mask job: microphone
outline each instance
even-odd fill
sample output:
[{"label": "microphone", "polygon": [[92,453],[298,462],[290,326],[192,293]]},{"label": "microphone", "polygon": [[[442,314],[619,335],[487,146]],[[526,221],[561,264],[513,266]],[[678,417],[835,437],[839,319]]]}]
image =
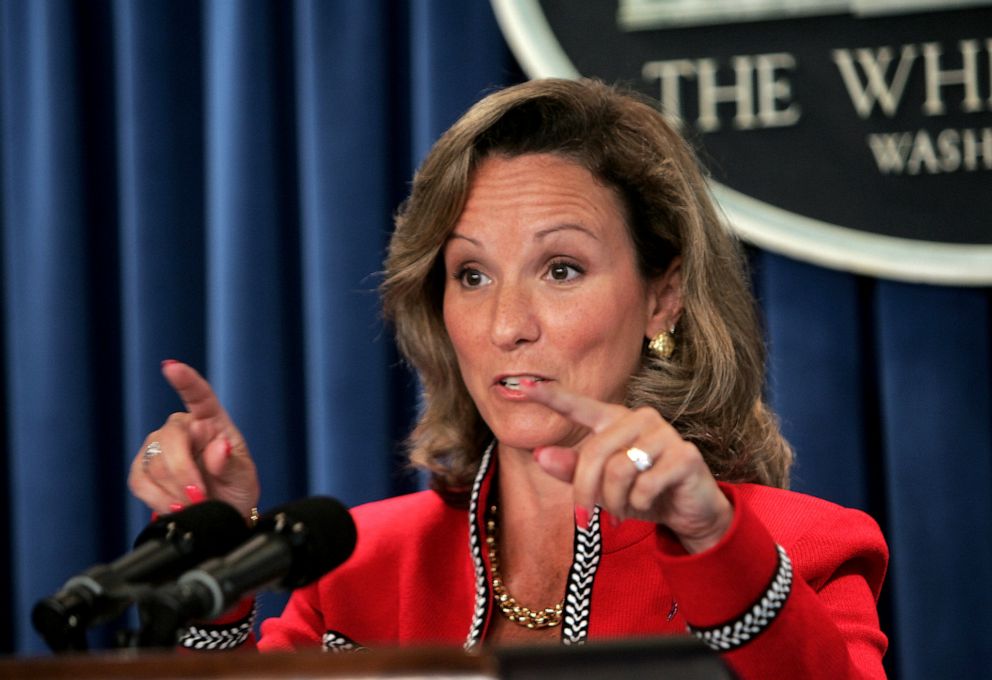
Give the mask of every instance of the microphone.
[{"label": "microphone", "polygon": [[209,558],[227,553],[248,539],[251,533],[244,519],[236,509],[220,501],[212,500],[190,506],[178,512],[162,516],[147,526],[135,540],[134,550],[110,564],[99,564],[68,580],[56,594],[38,601],[32,612],[32,624],[53,651],[86,649],[84,632],[87,627],[110,620],[121,614],[136,595],[131,584],[160,582],[177,575]]},{"label": "microphone", "polygon": [[192,621],[215,618],[245,595],[264,589],[292,589],[308,584],[343,563],[353,552],[357,539],[355,524],[348,510],[336,500],[325,497],[311,497],[281,506],[264,515],[257,524],[255,536],[226,556],[210,560],[181,576],[176,583],[163,586],[139,598],[139,611],[142,627],[139,637],[139,646],[174,646],[178,632]]}]

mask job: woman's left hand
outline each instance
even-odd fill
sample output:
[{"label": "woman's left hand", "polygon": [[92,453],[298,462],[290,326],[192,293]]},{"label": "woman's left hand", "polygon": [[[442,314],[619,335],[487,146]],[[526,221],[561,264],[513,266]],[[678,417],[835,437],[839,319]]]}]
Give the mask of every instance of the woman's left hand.
[{"label": "woman's left hand", "polygon": [[[575,448],[555,446],[538,447],[534,452],[536,461],[548,473],[573,485],[575,504],[588,510],[598,504],[617,519],[634,518],[662,524],[670,529],[690,553],[698,553],[715,545],[730,527],[734,508],[720,489],[697,447],[684,439],[657,411],[649,407],[631,409],[573,393],[553,381],[533,383],[522,383],[522,390],[530,400],[544,405],[572,421],[589,429],[591,433]],[[640,472],[626,452],[633,448],[641,449],[651,459],[650,467]]]}]

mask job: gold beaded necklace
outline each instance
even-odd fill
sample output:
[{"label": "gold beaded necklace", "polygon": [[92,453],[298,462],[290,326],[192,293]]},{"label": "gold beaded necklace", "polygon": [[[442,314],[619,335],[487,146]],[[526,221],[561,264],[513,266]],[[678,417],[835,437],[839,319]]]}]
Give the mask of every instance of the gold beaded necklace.
[{"label": "gold beaded necklace", "polygon": [[554,627],[561,624],[563,612],[563,603],[559,602],[552,607],[534,610],[521,605],[507,592],[500,574],[497,540],[497,505],[491,505],[486,520],[486,541],[492,574],[492,585],[495,603],[501,612],[509,621],[530,629],[540,629]]}]

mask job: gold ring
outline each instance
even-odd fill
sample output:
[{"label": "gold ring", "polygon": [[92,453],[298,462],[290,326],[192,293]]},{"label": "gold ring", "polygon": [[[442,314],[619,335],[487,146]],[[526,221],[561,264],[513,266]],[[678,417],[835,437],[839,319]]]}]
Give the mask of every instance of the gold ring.
[{"label": "gold ring", "polygon": [[641,449],[636,447],[631,447],[626,450],[626,455],[628,458],[634,465],[638,472],[644,472],[648,470],[653,466],[654,462],[648,453]]}]

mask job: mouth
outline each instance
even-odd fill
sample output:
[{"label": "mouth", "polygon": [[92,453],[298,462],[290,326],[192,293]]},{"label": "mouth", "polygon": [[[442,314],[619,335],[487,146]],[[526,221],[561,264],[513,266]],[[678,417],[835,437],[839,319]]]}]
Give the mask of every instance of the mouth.
[{"label": "mouth", "polygon": [[520,390],[522,381],[529,380],[533,382],[543,382],[549,379],[539,376],[522,374],[524,375],[510,375],[500,378],[497,382],[508,389],[518,391]]}]

